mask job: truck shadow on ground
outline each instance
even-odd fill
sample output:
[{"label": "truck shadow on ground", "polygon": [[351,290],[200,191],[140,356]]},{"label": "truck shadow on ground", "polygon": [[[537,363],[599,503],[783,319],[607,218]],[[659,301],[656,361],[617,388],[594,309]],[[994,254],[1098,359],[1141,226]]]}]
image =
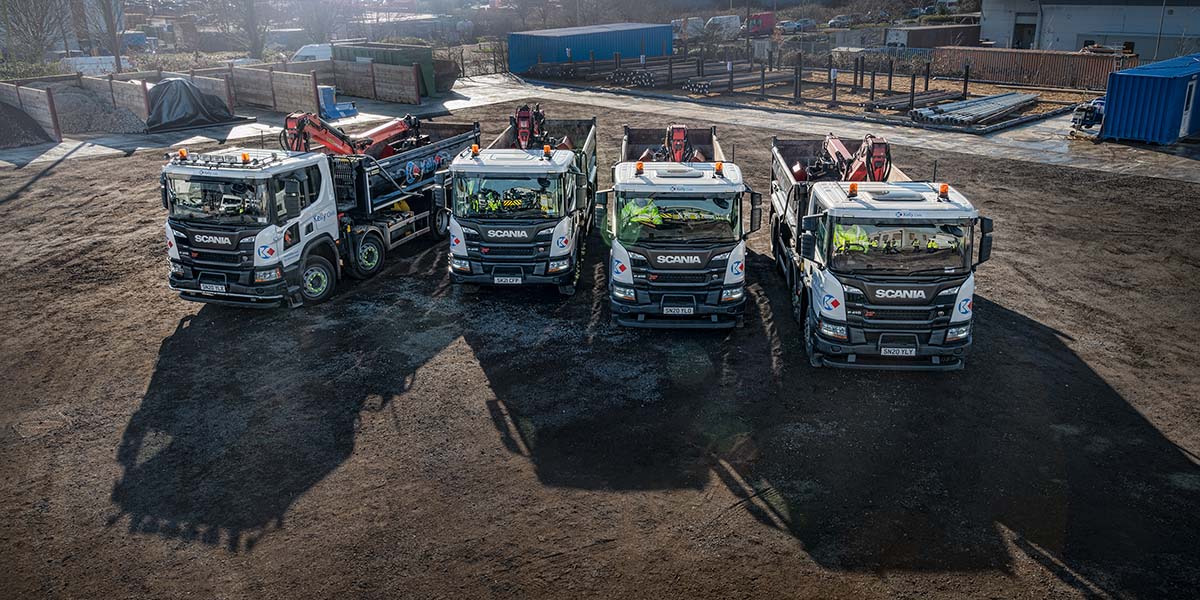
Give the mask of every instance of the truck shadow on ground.
[{"label": "truck shadow on ground", "polygon": [[[809,369],[800,352],[785,352],[783,383],[771,403],[742,403],[740,416],[749,426],[736,453],[714,454],[714,471],[758,522],[790,532],[817,563],[832,569],[877,572],[896,570],[947,572],[986,569],[1012,573],[1016,554],[1023,554],[1083,594],[1185,597],[1200,581],[1195,555],[1200,534],[1200,471],[1194,458],[1166,438],[1066,345],[1067,336],[984,298],[978,298],[976,344],[966,371],[948,374],[867,373]],[[786,315],[786,295],[772,294],[771,308]]]},{"label": "truck shadow on ground", "polygon": [[[435,282],[424,282],[420,291],[402,285],[395,294],[386,289],[388,280],[410,283],[406,271],[446,272],[441,247],[414,248],[377,280],[348,284],[330,304],[296,310],[259,311],[207,306],[180,321],[174,333],[162,341],[153,375],[139,408],[126,426],[116,457],[123,471],[110,496],[119,511],[107,521],[111,528],[127,517],[129,531],[227,547],[230,551],[251,550],[262,536],[283,526],[292,503],[351,456],[362,413],[381,411],[410,387],[416,370],[460,335],[451,315],[436,315],[439,306],[421,298]],[[420,343],[407,343],[403,326],[410,326]]]}]

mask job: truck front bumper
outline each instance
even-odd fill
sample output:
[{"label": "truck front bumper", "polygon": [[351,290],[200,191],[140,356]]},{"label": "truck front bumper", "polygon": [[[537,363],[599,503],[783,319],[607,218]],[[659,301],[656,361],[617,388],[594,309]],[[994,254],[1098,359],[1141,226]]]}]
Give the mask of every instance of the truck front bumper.
[{"label": "truck front bumper", "polygon": [[[948,371],[962,369],[965,364],[965,358],[971,343],[971,336],[959,341],[947,343],[927,343],[920,340],[920,336],[912,336],[912,341],[899,347],[911,350],[911,355],[907,356],[885,355],[883,343],[849,344],[845,342],[828,339],[820,335],[816,335],[814,344],[823,364],[830,367],[860,369],[935,371]],[[935,339],[944,336],[944,330],[928,337]]]},{"label": "truck front bumper", "polygon": [[[216,279],[212,273],[187,268],[183,274],[171,273],[169,279],[169,286],[171,290],[178,292],[181,299],[189,301],[229,306],[267,309],[287,305],[295,305],[300,303],[300,273],[298,266],[290,269],[285,268],[283,280],[263,283],[246,283],[254,278],[251,271],[248,278],[242,274],[221,274],[225,279]],[[223,291],[201,288],[206,283],[210,285],[214,283],[225,286]]]},{"label": "truck front bumper", "polygon": [[[674,306],[667,303],[629,302],[613,299],[610,292],[610,309],[617,323],[623,326],[645,328],[676,328],[709,329],[731,328],[737,326],[743,319],[746,300],[744,296],[738,300],[722,303],[697,302],[686,306]],[[690,314],[678,314],[681,309],[690,309]],[[720,294],[719,289],[714,295],[714,301]],[[638,293],[640,301],[643,294]]]},{"label": "truck front bumper", "polygon": [[470,272],[454,268],[454,257],[452,256],[449,270],[452,283],[459,284],[510,286],[541,285],[569,285],[575,282],[578,266],[573,263],[565,270],[548,273],[548,261],[525,263],[483,263],[473,260],[469,262]]}]

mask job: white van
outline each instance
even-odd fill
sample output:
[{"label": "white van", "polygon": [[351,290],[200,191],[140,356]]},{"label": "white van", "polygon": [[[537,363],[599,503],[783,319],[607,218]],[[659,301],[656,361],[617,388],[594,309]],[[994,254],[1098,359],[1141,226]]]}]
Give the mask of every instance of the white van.
[{"label": "white van", "polygon": [[736,15],[724,15],[711,17],[705,25],[705,29],[711,32],[715,32],[719,39],[726,41],[733,40],[737,38],[740,32],[741,24],[741,18]]},{"label": "white van", "polygon": [[301,47],[291,58],[292,62],[323,60],[328,60],[332,59],[332,43],[325,43],[323,44],[308,44]]}]

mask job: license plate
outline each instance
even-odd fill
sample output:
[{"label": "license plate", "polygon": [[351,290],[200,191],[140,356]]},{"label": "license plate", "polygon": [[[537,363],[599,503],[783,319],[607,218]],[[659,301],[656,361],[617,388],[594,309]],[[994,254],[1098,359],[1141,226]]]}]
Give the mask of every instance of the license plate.
[{"label": "license plate", "polygon": [[694,314],[694,307],[663,307],[663,315],[690,315]]},{"label": "license plate", "polygon": [[200,286],[201,291],[214,292],[226,292],[227,288],[226,285],[218,284],[201,283]]},{"label": "license plate", "polygon": [[494,278],[494,284],[503,285],[517,285],[521,284],[523,280],[522,277],[511,276],[505,277],[498,276]]},{"label": "license plate", "polygon": [[881,355],[886,356],[912,357],[916,356],[916,348],[888,348],[886,347],[881,349]]}]

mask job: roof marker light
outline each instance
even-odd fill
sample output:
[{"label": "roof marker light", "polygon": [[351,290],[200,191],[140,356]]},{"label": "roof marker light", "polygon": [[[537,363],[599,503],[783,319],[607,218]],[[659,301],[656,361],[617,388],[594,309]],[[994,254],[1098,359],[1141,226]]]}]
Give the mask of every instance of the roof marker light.
[{"label": "roof marker light", "polygon": [[241,161],[244,165],[245,164],[250,162],[250,156],[248,152],[242,152],[241,155]]},{"label": "roof marker light", "polygon": [[643,174],[644,167],[644,163],[640,161],[638,161],[635,166],[637,176]]},{"label": "roof marker light", "polygon": [[856,197],[858,193],[858,183],[852,183],[849,185],[848,196],[851,197]]},{"label": "roof marker light", "polygon": [[719,177],[723,177],[724,173],[723,172],[723,162],[715,162],[714,169],[715,175]]},{"label": "roof marker light", "polygon": [[543,152],[545,157],[548,158],[551,156],[551,146],[547,144],[543,146]]},{"label": "roof marker light", "polygon": [[180,159],[185,160],[188,158],[188,150],[185,148],[181,148],[178,153],[178,155]]},{"label": "roof marker light", "polygon": [[939,190],[939,198],[944,199],[949,199],[949,185],[945,183],[941,183]]},{"label": "roof marker light", "polygon": [[477,144],[472,144],[471,149],[471,151],[472,157],[476,157],[479,155],[480,149],[479,145]]}]

